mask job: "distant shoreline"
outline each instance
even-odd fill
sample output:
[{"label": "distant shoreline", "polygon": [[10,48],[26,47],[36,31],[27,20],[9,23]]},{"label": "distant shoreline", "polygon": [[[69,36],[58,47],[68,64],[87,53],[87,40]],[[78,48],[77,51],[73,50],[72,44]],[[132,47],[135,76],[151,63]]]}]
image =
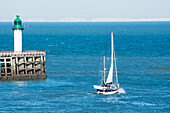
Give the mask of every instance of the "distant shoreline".
[{"label": "distant shoreline", "polygon": [[[162,22],[170,21],[170,18],[141,18],[137,19],[127,18],[97,18],[93,19],[77,18],[67,18],[55,20],[51,20],[35,19],[25,19],[23,18],[24,21],[22,22],[159,22],[164,21]],[[13,22],[10,20],[0,20],[0,22]]]}]

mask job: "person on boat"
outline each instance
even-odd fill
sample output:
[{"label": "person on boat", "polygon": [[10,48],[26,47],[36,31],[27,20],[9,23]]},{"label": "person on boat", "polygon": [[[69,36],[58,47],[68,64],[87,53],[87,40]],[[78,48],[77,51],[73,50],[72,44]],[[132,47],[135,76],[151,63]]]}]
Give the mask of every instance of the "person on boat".
[{"label": "person on boat", "polygon": [[105,87],[106,85],[102,79],[102,81],[103,85],[101,86]]},{"label": "person on boat", "polygon": [[118,83],[114,85],[114,89],[118,89],[119,87],[119,83]]}]

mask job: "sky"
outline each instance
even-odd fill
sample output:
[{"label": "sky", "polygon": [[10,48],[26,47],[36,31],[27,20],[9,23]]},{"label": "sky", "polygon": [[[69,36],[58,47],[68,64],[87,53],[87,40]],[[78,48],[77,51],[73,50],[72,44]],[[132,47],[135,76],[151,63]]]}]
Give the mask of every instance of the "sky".
[{"label": "sky", "polygon": [[24,21],[67,21],[101,21],[136,21],[159,20],[166,20],[170,21],[170,0],[0,0],[0,21],[10,21],[14,19],[15,19],[15,15],[19,14]]}]

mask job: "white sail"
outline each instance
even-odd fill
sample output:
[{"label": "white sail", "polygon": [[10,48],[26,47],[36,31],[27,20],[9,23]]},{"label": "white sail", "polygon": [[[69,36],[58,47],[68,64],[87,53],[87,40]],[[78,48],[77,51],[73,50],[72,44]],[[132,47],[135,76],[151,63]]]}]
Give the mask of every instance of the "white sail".
[{"label": "white sail", "polygon": [[112,83],[113,81],[113,49],[114,51],[113,44],[113,31],[111,34],[111,65],[107,79],[106,83]]}]

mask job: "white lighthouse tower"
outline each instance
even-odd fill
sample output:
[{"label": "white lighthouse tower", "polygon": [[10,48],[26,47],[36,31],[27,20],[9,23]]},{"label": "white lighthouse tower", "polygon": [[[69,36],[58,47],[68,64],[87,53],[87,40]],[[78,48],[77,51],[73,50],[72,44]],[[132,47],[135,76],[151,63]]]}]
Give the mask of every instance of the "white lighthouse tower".
[{"label": "white lighthouse tower", "polygon": [[24,28],[22,26],[22,22],[20,18],[19,17],[21,16],[17,15],[15,16],[17,17],[14,21],[14,28],[13,26],[14,34],[14,52],[22,52],[22,31]]}]

